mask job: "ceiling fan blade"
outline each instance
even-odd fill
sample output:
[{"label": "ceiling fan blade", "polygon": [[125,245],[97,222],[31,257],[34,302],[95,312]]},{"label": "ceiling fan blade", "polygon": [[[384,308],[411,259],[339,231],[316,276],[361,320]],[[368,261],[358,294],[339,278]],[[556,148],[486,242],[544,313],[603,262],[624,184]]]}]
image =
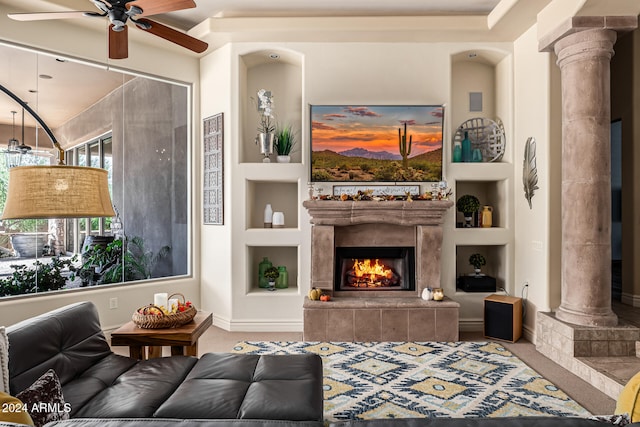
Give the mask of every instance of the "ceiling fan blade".
[{"label": "ceiling fan blade", "polygon": [[127,3],[127,7],[136,6],[143,10],[143,12],[140,16],[147,16],[159,14],[174,11],[192,8],[196,7],[194,0],[135,0]]},{"label": "ceiling fan blade", "polygon": [[143,30],[165,39],[195,52],[200,53],[204,52],[208,47],[207,43],[198,39],[151,20],[143,18],[136,19],[136,23],[140,23],[149,28],[137,27]]},{"label": "ceiling fan blade", "polygon": [[87,16],[84,14],[91,14],[95,12],[72,11],[67,12],[52,12],[30,13],[11,13],[7,15],[11,19],[19,21],[30,21],[45,20],[60,19],[81,18]]},{"label": "ceiling fan blade", "polygon": [[111,24],[108,31],[109,37],[109,59],[124,59],[128,57],[128,27],[125,25],[121,31],[113,31],[113,25]]}]

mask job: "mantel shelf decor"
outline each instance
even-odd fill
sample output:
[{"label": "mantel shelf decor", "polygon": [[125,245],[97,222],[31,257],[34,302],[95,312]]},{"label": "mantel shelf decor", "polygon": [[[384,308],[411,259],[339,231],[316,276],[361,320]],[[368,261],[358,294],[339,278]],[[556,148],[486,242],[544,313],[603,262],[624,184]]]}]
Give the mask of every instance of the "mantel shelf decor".
[{"label": "mantel shelf decor", "polygon": [[446,211],[454,205],[453,201],[447,200],[435,200],[422,202],[400,201],[387,202],[365,201],[310,200],[303,201],[303,206],[307,209],[311,217],[310,222],[315,225],[331,225],[342,226],[358,224],[382,223],[411,226],[418,225],[442,225]]}]

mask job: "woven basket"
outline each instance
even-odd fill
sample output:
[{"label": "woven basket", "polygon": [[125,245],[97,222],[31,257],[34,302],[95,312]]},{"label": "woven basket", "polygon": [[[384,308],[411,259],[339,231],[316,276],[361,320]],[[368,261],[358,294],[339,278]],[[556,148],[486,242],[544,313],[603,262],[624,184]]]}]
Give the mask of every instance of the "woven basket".
[{"label": "woven basket", "polygon": [[[157,314],[147,314],[150,308],[160,308],[152,304],[140,308],[133,313],[132,318],[133,321],[138,327],[146,329],[153,329],[172,328],[181,326],[193,320],[197,312],[196,308],[194,306],[188,307],[185,311],[169,314],[155,315]],[[170,295],[169,299],[175,296],[181,296],[183,304],[185,301],[185,297],[181,294],[178,293]]]}]

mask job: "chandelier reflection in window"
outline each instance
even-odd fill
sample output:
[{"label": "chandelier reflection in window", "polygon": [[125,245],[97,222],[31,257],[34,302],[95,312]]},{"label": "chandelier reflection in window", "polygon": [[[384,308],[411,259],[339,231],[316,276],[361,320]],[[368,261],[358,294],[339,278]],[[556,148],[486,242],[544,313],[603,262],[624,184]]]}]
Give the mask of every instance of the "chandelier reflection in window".
[{"label": "chandelier reflection in window", "polygon": [[15,119],[16,111],[11,111],[13,116],[12,137],[9,141],[6,150],[3,149],[7,166],[7,167],[12,168],[12,167],[28,165],[35,165],[45,163],[50,163],[47,161],[45,162],[45,158],[51,157],[54,155],[50,152],[45,150],[34,150],[29,146],[25,144],[24,108],[22,109],[22,144],[15,136]]}]

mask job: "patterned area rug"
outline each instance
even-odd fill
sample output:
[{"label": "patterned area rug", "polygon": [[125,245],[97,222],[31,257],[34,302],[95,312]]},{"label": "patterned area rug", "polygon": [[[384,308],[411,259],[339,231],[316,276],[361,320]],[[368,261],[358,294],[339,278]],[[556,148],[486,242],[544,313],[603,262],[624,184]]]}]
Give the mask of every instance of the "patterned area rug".
[{"label": "patterned area rug", "polygon": [[242,341],[234,347],[233,352],[255,354],[281,354],[314,353],[322,356],[324,368],[324,412],[326,420],[429,417],[494,417],[543,415],[556,416],[590,416],[589,412],[499,344],[492,342],[426,342],[422,343],[410,342],[351,343],[341,342],[266,342]]}]

